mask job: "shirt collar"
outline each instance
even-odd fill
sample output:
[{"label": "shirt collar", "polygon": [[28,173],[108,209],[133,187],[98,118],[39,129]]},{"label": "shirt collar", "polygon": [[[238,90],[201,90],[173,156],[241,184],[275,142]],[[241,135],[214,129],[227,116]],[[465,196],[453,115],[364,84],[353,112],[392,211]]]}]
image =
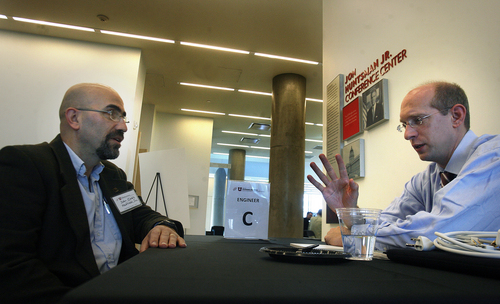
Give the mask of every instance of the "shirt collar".
[{"label": "shirt collar", "polygon": [[458,174],[467,160],[469,153],[474,142],[477,138],[473,131],[469,130],[465,135],[455,150],[446,167],[444,170],[451,173]]},{"label": "shirt collar", "polygon": [[[85,176],[86,168],[83,161],[79,158],[79,157],[67,144],[63,142],[68,152],[72,162],[77,174],[77,176]],[[104,167],[104,165],[100,162],[99,164],[95,166],[92,170],[91,175],[95,180],[99,180],[99,175],[102,171]]]}]

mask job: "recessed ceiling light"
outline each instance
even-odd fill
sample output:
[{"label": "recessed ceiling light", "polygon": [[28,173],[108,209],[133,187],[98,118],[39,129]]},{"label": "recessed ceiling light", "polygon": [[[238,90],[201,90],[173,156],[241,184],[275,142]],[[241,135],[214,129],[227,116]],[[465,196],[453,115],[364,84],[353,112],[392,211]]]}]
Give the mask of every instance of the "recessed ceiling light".
[{"label": "recessed ceiling light", "polygon": [[173,40],[166,39],[153,37],[147,36],[138,35],[125,33],[109,31],[105,30],[101,30],[99,31],[103,34],[107,34],[111,35],[120,36],[131,38],[146,40],[168,43],[175,43],[175,41]]},{"label": "recessed ceiling light", "polygon": [[322,102],[324,101],[320,99],[306,98],[304,99],[307,101]]},{"label": "recessed ceiling light", "polygon": [[241,145],[233,144],[221,143],[217,143],[217,145],[228,146],[241,147],[245,148],[249,148],[249,146],[247,145]]},{"label": "recessed ceiling light", "polygon": [[222,87],[206,85],[198,84],[189,83],[183,82],[179,82],[180,85],[190,86],[197,87],[206,88],[222,90],[233,91],[235,91],[235,89],[231,88]]},{"label": "recessed ceiling light", "polygon": [[252,116],[243,115],[237,114],[228,114],[229,116],[238,117],[254,119],[271,120],[271,118],[262,117]]},{"label": "recessed ceiling light", "polygon": [[254,94],[261,95],[272,96],[272,93],[262,92],[256,91],[252,91],[248,90],[238,89],[238,92],[240,92]]},{"label": "recessed ceiling light", "polygon": [[207,114],[220,115],[225,115],[225,113],[216,112],[206,111],[199,110],[187,109],[180,109],[183,111],[194,112]]},{"label": "recessed ceiling light", "polygon": [[261,140],[257,138],[243,137],[240,140],[240,142],[244,143],[253,144],[258,144],[260,141]]},{"label": "recessed ceiling light", "polygon": [[191,46],[196,47],[210,49],[222,51],[238,53],[243,54],[250,54],[250,52],[248,51],[239,50],[235,49],[214,46],[201,44],[186,42],[181,41],[180,44],[183,45]]},{"label": "recessed ceiling light", "polygon": [[266,150],[270,150],[270,148],[268,147],[264,147],[254,146],[250,146],[250,148],[259,149]]},{"label": "recessed ceiling light", "polygon": [[71,29],[76,30],[92,32],[95,32],[95,30],[91,28],[77,26],[62,24],[49,22],[37,20],[23,18],[17,17],[11,17],[16,21],[25,22],[30,23],[44,25],[58,27]]},{"label": "recessed ceiling light", "polygon": [[221,132],[224,133],[236,134],[241,135],[256,136],[258,136],[258,134],[252,133],[241,132],[231,131],[222,130]]},{"label": "recessed ceiling light", "polygon": [[271,125],[270,124],[256,123],[251,123],[248,129],[254,129],[264,131],[269,131],[271,129]]},{"label": "recessed ceiling light", "polygon": [[317,65],[320,63],[318,62],[312,61],[299,59],[295,58],[280,56],[268,54],[260,53],[255,53],[256,56],[266,57],[268,58],[285,60],[289,61],[293,61],[303,63],[315,65]]}]

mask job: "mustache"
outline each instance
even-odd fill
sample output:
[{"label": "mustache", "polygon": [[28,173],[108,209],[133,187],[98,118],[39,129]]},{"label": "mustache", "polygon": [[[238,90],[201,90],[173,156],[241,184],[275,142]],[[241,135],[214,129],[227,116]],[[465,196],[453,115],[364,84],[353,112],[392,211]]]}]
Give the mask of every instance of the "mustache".
[{"label": "mustache", "polygon": [[106,141],[113,138],[120,138],[122,141],[124,138],[124,131],[122,130],[116,130],[110,133],[106,136]]}]

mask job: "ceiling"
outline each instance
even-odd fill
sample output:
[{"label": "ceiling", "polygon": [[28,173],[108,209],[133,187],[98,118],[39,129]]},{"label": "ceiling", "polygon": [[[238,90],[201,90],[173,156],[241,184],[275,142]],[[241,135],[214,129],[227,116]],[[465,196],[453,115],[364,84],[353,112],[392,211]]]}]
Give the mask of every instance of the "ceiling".
[{"label": "ceiling", "polygon": [[[93,0],[0,0],[0,13],[9,19],[0,19],[0,29],[138,48],[142,49],[147,75],[143,102],[156,105],[158,111],[176,114],[209,117],[214,119],[212,152],[227,153],[234,147],[218,145],[218,143],[240,144],[241,135],[220,132],[224,130],[265,134],[270,132],[248,130],[251,123],[271,123],[263,120],[233,117],[226,114],[237,114],[271,118],[271,97],[232,91],[224,91],[179,85],[180,82],[200,84],[271,93],[273,76],[285,73],[295,73],[305,76],[307,83],[305,97],[322,100],[322,0]],[[125,33],[175,40],[174,44],[107,35],[98,32],[86,32],[14,21],[13,16]],[[322,102],[306,101],[306,122],[322,124]],[[181,45],[181,41],[249,51],[251,54],[239,54]],[[314,65],[255,56],[254,52],[290,57],[320,62]],[[306,139],[322,140],[322,126],[306,125]],[[269,156],[269,150],[247,148],[247,156]],[[227,113],[222,116],[181,111],[181,108]],[[314,148],[322,143],[306,141],[306,149],[316,156],[322,151]],[[269,147],[270,137],[258,137],[261,141],[256,146]],[[104,15],[110,19],[102,22],[98,15]]]}]

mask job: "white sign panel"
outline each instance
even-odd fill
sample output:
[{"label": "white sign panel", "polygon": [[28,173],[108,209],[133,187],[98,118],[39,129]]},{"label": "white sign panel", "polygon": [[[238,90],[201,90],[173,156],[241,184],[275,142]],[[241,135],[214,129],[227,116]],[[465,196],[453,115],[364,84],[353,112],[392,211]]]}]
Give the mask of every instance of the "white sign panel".
[{"label": "white sign panel", "polygon": [[264,183],[237,181],[229,181],[228,183],[226,200],[224,234],[225,238],[238,238],[267,239],[268,237],[269,209],[270,186],[269,183]]},{"label": "white sign panel", "polygon": [[[164,215],[168,214],[169,218],[180,221],[185,228],[190,228],[188,186],[186,168],[186,159],[184,149],[172,149],[168,150],[157,151],[139,154],[140,171],[142,199],[145,201],[150,193],[147,205],[153,209]],[[163,199],[165,199],[166,213]]]}]

